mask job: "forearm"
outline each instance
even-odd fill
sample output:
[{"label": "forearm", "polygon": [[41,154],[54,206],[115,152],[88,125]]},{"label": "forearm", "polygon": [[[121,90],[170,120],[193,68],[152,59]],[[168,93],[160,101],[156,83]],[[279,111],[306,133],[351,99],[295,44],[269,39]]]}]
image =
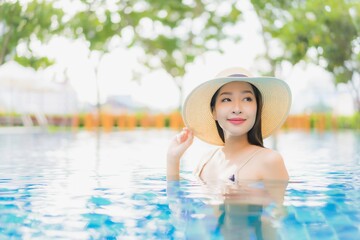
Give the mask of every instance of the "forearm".
[{"label": "forearm", "polygon": [[181,158],[168,155],[167,158],[167,180],[179,180],[180,178],[180,159]]},{"label": "forearm", "polygon": [[186,128],[184,128],[182,132],[176,135],[171,142],[167,153],[167,180],[179,180],[180,176],[180,160],[185,151],[187,150],[192,143],[193,139],[193,136],[191,131]]}]

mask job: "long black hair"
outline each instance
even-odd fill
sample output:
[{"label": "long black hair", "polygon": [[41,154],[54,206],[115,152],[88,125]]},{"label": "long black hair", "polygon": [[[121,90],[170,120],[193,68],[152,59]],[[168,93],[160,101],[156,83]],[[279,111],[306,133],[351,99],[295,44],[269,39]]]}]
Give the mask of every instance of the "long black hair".
[{"label": "long black hair", "polygon": [[[254,125],[247,134],[249,143],[253,145],[257,145],[258,146],[263,147],[263,140],[261,128],[261,115],[263,104],[262,96],[260,91],[253,85],[249,83],[251,86],[254,92],[257,106],[256,119]],[[210,103],[210,108],[212,112],[215,108],[215,106],[216,100],[220,91],[221,87],[214,93]],[[223,132],[223,130],[216,120],[215,119],[216,126],[220,137],[225,144],[224,130]]]}]

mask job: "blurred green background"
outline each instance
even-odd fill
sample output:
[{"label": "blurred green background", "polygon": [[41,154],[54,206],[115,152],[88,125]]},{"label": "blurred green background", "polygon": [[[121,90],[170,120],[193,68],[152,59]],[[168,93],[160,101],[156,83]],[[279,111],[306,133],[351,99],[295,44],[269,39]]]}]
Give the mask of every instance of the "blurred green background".
[{"label": "blurred green background", "polygon": [[[238,66],[248,68],[257,75],[277,76],[288,82],[293,93],[293,107],[285,128],[319,129],[360,128],[360,0],[296,0],[292,1],[276,0],[213,1],[199,0],[114,0],[105,1],[73,0],[19,1],[1,0],[0,5],[0,126],[86,126],[90,128],[100,126],[131,128],[130,126],[169,127],[174,116],[179,110],[186,94],[198,84],[211,78],[224,68]],[[172,124],[174,128],[181,127],[181,119]],[[131,123],[128,116],[135,118],[135,123]]]}]

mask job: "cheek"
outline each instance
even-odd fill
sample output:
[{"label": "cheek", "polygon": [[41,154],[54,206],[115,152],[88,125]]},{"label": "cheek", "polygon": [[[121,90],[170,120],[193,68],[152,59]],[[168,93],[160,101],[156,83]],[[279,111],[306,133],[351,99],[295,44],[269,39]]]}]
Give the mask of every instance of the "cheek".
[{"label": "cheek", "polygon": [[257,106],[255,105],[249,105],[245,108],[247,109],[244,109],[244,113],[245,111],[248,118],[249,117],[254,123],[256,119],[257,110]]},{"label": "cheek", "polygon": [[229,110],[225,109],[227,108],[223,106],[218,107],[218,105],[216,105],[215,108],[212,113],[213,117],[214,120],[218,120],[220,119],[221,121],[221,117],[225,115],[227,114],[225,113]]},{"label": "cheek", "polygon": [[257,108],[256,105],[253,109],[252,113],[255,118],[257,113]]},{"label": "cheek", "polygon": [[254,124],[256,120],[257,111],[257,107],[255,104],[254,108],[253,106],[251,110],[250,108],[251,115],[253,119]]},{"label": "cheek", "polygon": [[257,107],[256,103],[252,104],[251,104],[247,106],[247,110],[248,114],[253,115],[251,116],[256,116],[257,108]]},{"label": "cheek", "polygon": [[219,115],[221,112],[221,107],[218,107],[218,105],[216,102],[214,108],[212,111],[212,116],[214,120],[218,120],[219,119]]}]

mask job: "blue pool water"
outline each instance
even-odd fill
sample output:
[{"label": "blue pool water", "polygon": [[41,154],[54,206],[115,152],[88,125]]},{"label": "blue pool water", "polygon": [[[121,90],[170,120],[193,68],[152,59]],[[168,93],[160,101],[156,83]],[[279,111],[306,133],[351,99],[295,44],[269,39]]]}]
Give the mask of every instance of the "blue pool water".
[{"label": "blue pool water", "polygon": [[[164,130],[158,131],[152,130],[140,131],[104,133],[99,135],[87,132],[31,133],[0,133],[0,239],[323,239],[360,239],[360,134],[352,132],[320,133],[288,132],[279,134],[276,142],[277,150],[282,153],[292,179],[282,194],[282,185],[276,183],[244,182],[236,184],[204,184],[193,178],[190,172],[203,153],[209,150],[209,146],[197,141],[185,156],[182,167],[184,179],[179,182],[165,182],[165,156],[167,145],[174,132]],[[274,138],[266,141],[267,146],[274,146]],[[283,195],[283,202],[274,200]]]}]

